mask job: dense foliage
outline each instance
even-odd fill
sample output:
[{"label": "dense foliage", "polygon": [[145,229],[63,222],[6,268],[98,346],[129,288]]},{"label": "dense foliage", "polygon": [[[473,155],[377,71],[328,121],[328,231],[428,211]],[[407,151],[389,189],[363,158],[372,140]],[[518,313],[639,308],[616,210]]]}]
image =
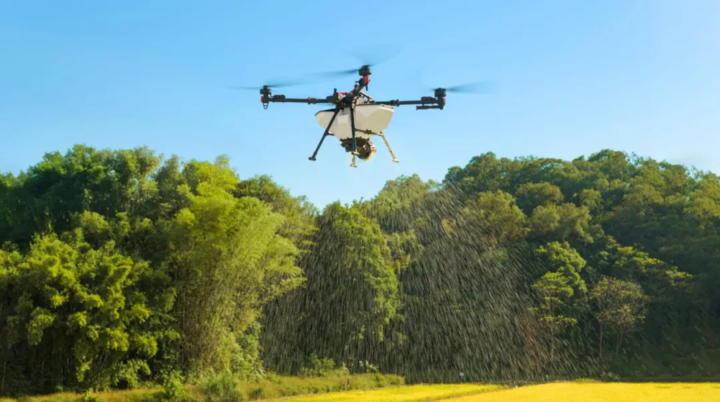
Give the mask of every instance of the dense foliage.
[{"label": "dense foliage", "polygon": [[241,180],[222,156],[213,162],[165,160],[146,148],[113,151],[77,146],[65,154],[53,153],[18,175],[0,176],[0,395],[68,389],[132,388],[146,382],[166,383],[180,375],[197,379],[209,373],[231,373],[240,378],[262,377],[267,370],[304,375],[319,362],[339,363],[352,372],[395,372],[413,380],[515,380],[614,373],[638,377],[670,375],[710,376],[720,373],[720,214],[720,182],[716,175],[609,150],[569,162],[547,158],[499,159],[489,153],[474,158],[464,167],[451,168],[442,183],[426,182],[415,176],[390,181],[375,198],[350,205],[330,204],[321,211],[263,176]]}]

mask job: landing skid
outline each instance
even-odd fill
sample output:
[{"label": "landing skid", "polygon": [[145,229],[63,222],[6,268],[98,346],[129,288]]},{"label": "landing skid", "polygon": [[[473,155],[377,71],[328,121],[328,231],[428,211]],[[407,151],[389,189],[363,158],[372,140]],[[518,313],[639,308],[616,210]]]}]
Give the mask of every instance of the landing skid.
[{"label": "landing skid", "polygon": [[340,106],[338,106],[335,110],[333,115],[325,131],[322,136],[318,145],[315,151],[311,157],[309,157],[309,160],[314,161],[316,161],[316,156],[326,136],[330,135],[330,131],[329,130],[338,114],[341,110]]},{"label": "landing skid", "polygon": [[367,134],[379,136],[382,138],[385,144],[386,145],[394,163],[399,163],[399,161],[395,156],[391,148],[389,143],[386,138],[383,132],[374,132],[370,130],[363,130],[360,132]]}]

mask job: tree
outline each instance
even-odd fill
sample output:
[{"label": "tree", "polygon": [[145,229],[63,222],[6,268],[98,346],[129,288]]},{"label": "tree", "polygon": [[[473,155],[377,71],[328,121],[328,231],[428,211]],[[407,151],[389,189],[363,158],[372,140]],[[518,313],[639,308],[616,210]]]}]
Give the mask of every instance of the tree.
[{"label": "tree", "polygon": [[540,183],[526,183],[518,187],[516,191],[516,197],[518,201],[518,205],[527,215],[531,214],[535,207],[540,206],[557,205],[563,201],[563,195],[560,189],[556,186],[546,182]]},{"label": "tree", "polygon": [[[501,158],[489,153],[474,157],[463,167],[451,167],[442,183],[421,180],[416,174],[389,181],[376,197],[347,205],[333,204],[321,211],[263,175],[241,179],[224,155],[213,161],[162,159],[149,149],[103,150],[78,145],[64,153],[47,153],[39,163],[16,175],[0,175],[0,394],[52,391],[56,386],[75,391],[91,387],[131,387],[141,381],[173,380],[179,370],[192,377],[208,369],[232,371],[238,376],[262,375],[264,368],[297,374],[313,357],[348,365],[356,372],[372,366],[405,375],[408,382],[515,380],[592,374],[592,360],[610,350],[636,357],[612,369],[622,375],[647,370],[679,357],[696,356],[706,375],[716,375],[720,368],[707,351],[720,346],[720,247],[720,182],[717,175],[609,150],[569,161],[539,157]],[[617,335],[609,349],[607,333]]]},{"label": "tree", "polygon": [[644,294],[641,287],[635,283],[627,282],[604,276],[592,290],[591,297],[595,304],[595,316],[600,326],[599,353],[601,359],[603,354],[603,336],[605,328],[610,327],[617,335],[615,354],[615,359],[619,354],[620,348],[625,335],[636,329],[639,324],[644,320],[645,316],[647,298]]},{"label": "tree", "polygon": [[191,205],[179,211],[170,226],[170,242],[173,253],[172,268],[178,287],[178,302],[175,310],[182,336],[181,359],[191,373],[200,374],[210,369],[233,370],[233,360],[244,358],[237,355],[237,342],[258,318],[264,304],[298,286],[302,281],[300,268],[294,264],[298,250],[291,241],[277,234],[284,221],[283,216],[272,211],[270,206],[253,197],[236,198],[229,192],[234,186],[226,173],[219,177],[212,175],[212,169],[197,169],[194,175],[201,177],[200,172],[208,174],[194,185],[196,194],[187,193]]},{"label": "tree", "polygon": [[307,280],[307,285],[297,297],[301,310],[298,340],[307,357],[314,351],[321,358],[331,358],[337,362],[345,362],[355,369],[361,360],[375,363],[387,354],[381,354],[392,340],[387,338],[387,329],[398,316],[400,305],[397,274],[401,263],[394,261],[385,236],[377,224],[364,216],[359,208],[344,207],[337,203],[327,206],[317,223],[319,230],[313,240],[314,245],[310,253],[301,261]]},{"label": "tree", "polygon": [[551,242],[543,246],[540,246],[536,251],[537,256],[543,261],[543,267],[548,270],[562,275],[563,279],[563,283],[572,287],[573,291],[568,297],[575,295],[578,297],[584,296],[587,291],[586,282],[581,278],[581,273],[586,266],[586,262],[575,249],[572,248],[568,242],[558,243],[560,242]]},{"label": "tree", "polygon": [[[56,386],[75,386],[104,389],[123,383],[131,387],[138,384],[142,376],[150,376],[149,361],[156,356],[159,344],[172,340],[177,335],[167,328],[167,313],[173,302],[173,290],[167,287],[170,279],[151,270],[147,264],[121,255],[111,241],[94,250],[83,239],[82,233],[78,230],[62,240],[53,234],[35,238],[27,255],[22,256],[16,251],[0,251],[0,288],[4,287],[1,304],[8,306],[0,315],[3,320],[0,355],[4,366],[10,356],[19,356],[25,364],[18,373],[13,373],[15,384],[32,381],[38,389],[47,391]],[[149,298],[140,290],[149,284],[156,284],[158,293]],[[3,387],[10,382],[5,381],[8,372],[3,369],[2,376]]]},{"label": "tree", "polygon": [[[572,286],[570,286],[568,278],[558,272],[547,272],[535,283],[531,286],[538,292],[540,298],[538,307],[531,307],[530,310],[540,314],[540,320],[549,330],[556,337],[560,335],[566,328],[577,324],[577,320],[562,313],[562,310],[568,299],[571,298],[574,292]],[[551,345],[550,359],[552,362],[554,355],[554,341]]]}]

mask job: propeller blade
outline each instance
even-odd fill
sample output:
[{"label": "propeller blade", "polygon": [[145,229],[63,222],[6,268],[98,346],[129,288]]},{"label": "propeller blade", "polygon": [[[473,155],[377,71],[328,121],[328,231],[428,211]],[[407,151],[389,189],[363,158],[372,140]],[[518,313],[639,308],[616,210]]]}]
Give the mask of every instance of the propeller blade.
[{"label": "propeller blade", "polygon": [[230,88],[240,90],[251,90],[256,91],[254,90],[258,90],[262,89],[254,86],[250,87],[246,86],[228,86],[228,88]]},{"label": "propeller blade", "polygon": [[272,88],[277,88],[295,86],[307,83],[303,81],[278,81],[280,82],[268,83],[261,86],[230,86],[230,88],[241,90],[250,90],[257,91],[261,90],[265,86]]},{"label": "propeller blade", "polygon": [[395,45],[386,44],[384,45],[376,45],[359,48],[355,48],[354,50],[344,52],[348,55],[360,61],[362,65],[365,65],[369,67],[374,67],[397,57],[400,52],[399,46]]},{"label": "propeller blade", "polygon": [[281,81],[279,82],[265,84],[266,86],[274,88],[287,87],[301,85],[307,83],[303,81]]},{"label": "propeller blade", "polygon": [[360,68],[355,68],[351,69],[341,70],[316,73],[311,73],[307,75],[319,78],[329,78],[342,77],[350,75],[357,74]]},{"label": "propeller blade", "polygon": [[333,71],[314,73],[309,73],[308,75],[320,78],[337,78],[352,75],[357,75],[359,70],[363,67],[367,67],[371,68],[395,58],[399,52],[396,46],[387,46],[374,46],[370,48],[357,49],[345,52],[347,54],[360,61],[360,65],[355,68],[345,69]]},{"label": "propeller blade", "polygon": [[446,92],[451,93],[489,93],[494,92],[496,86],[494,81],[479,81],[481,82],[468,83],[445,88]]}]

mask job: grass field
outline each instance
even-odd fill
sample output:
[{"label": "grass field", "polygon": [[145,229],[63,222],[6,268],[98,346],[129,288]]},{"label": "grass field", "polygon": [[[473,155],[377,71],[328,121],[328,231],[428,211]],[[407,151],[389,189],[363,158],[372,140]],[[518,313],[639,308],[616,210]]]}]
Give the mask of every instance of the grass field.
[{"label": "grass field", "polygon": [[712,402],[720,401],[720,383],[702,383],[698,384],[682,383],[644,383],[640,384],[630,383],[568,383],[547,384],[514,388],[505,388],[496,386],[468,385],[422,385],[383,389],[372,391],[359,391],[289,398],[287,402],[358,402],[363,401],[396,402],[446,401],[451,402],[567,402],[598,402],[602,401],[623,402]]}]

